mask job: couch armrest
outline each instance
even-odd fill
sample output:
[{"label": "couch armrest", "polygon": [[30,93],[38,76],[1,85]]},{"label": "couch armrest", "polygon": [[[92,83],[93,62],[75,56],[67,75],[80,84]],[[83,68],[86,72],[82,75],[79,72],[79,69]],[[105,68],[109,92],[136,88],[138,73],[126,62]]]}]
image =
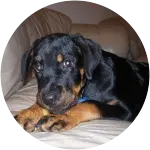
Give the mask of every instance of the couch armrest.
[{"label": "couch armrest", "polygon": [[5,98],[7,98],[12,94],[18,90],[22,85],[21,80],[20,66],[21,58],[25,51],[26,50],[27,50],[30,44],[29,38],[27,33],[26,29],[23,24],[22,25],[17,28],[17,29],[11,37],[8,43],[4,52],[3,59],[2,57],[1,74],[1,80],[2,90]]}]

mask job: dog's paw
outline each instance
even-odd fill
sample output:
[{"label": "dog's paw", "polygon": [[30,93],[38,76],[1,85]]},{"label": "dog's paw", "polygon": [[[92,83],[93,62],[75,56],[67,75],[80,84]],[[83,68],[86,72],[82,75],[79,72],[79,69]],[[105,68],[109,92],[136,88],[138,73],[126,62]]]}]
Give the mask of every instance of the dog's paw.
[{"label": "dog's paw", "polygon": [[30,118],[26,117],[28,118],[24,117],[24,114],[23,116],[19,114],[14,117],[19,124],[28,132],[33,132],[35,128],[34,120],[29,117]]},{"label": "dog's paw", "polygon": [[33,110],[27,109],[23,110],[22,110],[15,116],[14,117],[19,124],[28,132],[33,132],[35,129],[35,125],[39,120],[40,118],[34,114],[35,113],[31,111]]},{"label": "dog's paw", "polygon": [[48,110],[43,109],[43,108],[36,104],[35,104],[30,107],[30,108],[22,110],[15,116],[16,121],[23,127],[26,131],[31,132],[35,130],[35,126],[40,119],[44,116],[46,115],[50,115],[50,112],[49,114]]},{"label": "dog's paw", "polygon": [[30,132],[34,131],[35,127],[35,126],[40,119],[45,115],[49,114],[48,113],[47,111],[40,107],[36,104],[35,104],[30,107],[30,108],[22,110],[15,116],[16,121],[27,131]]},{"label": "dog's paw", "polygon": [[34,131],[35,127],[35,123],[37,120],[31,115],[32,116],[28,115],[33,113],[29,112],[29,110],[22,110],[15,116],[14,117],[19,124],[28,132],[30,132]]},{"label": "dog's paw", "polygon": [[36,126],[37,130],[43,132],[49,132],[47,131],[54,132],[59,132],[69,130],[73,128],[73,127],[77,125],[73,118],[69,116],[65,115],[59,115],[57,116],[46,116],[44,117],[40,120],[39,121]]}]

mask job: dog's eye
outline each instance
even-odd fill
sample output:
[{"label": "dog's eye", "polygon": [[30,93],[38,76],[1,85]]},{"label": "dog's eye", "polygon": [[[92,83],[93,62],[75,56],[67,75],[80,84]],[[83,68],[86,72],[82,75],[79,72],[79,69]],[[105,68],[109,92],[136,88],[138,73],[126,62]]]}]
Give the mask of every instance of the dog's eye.
[{"label": "dog's eye", "polygon": [[63,63],[64,66],[67,67],[72,67],[73,64],[74,63],[69,60],[65,60]]},{"label": "dog's eye", "polygon": [[34,68],[36,72],[40,72],[42,69],[42,65],[40,63],[36,63],[34,67]]}]

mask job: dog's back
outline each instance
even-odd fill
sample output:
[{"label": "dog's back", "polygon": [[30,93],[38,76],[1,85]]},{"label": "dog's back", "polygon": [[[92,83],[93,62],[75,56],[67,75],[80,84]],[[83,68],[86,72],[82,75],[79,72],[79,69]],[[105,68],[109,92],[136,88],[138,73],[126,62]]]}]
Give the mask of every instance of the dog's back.
[{"label": "dog's back", "polygon": [[103,56],[111,59],[111,66],[113,63],[113,68],[115,76],[115,88],[114,90],[116,98],[123,102],[125,105],[126,106],[128,107],[132,114],[132,118],[134,118],[137,116],[143,105],[147,94],[149,82],[149,67],[148,63],[140,62],[133,62],[127,59],[119,57],[113,54],[105,52],[103,52]]}]

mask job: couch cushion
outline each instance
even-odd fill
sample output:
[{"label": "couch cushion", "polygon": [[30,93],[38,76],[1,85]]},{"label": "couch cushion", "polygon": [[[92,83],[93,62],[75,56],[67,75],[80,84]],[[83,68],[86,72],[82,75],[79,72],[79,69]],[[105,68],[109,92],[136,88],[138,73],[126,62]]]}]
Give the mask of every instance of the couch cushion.
[{"label": "couch cushion", "polygon": [[91,39],[95,41],[100,44],[102,48],[106,51],[114,53],[118,55],[119,56],[123,57],[127,57],[129,52],[129,47],[128,34],[124,28],[120,26],[116,26],[116,25],[113,27],[108,25],[106,26],[102,24],[97,25],[81,24],[73,24],[71,29],[71,33],[79,33],[86,37],[87,38]]},{"label": "couch cushion", "polygon": [[[126,36],[122,35],[121,35],[124,31],[125,32],[128,34],[128,38],[129,46],[128,44],[130,51],[130,56],[133,58],[131,59],[136,61],[136,59],[143,61],[147,61],[147,58],[145,50],[140,38],[133,28],[130,25],[130,24],[121,17],[119,16],[111,18],[101,21],[98,26],[100,27],[98,28],[106,28],[110,27],[117,31],[118,32],[119,30],[121,39],[122,38]],[[141,59],[138,57],[141,57],[145,59]]]},{"label": "couch cushion", "polygon": [[73,24],[71,29],[71,33],[79,33],[86,37],[87,38],[91,39],[99,43],[104,50],[117,54],[119,56],[127,58],[131,60],[137,61],[141,61],[148,62],[145,50],[143,45],[139,37],[132,27],[122,18],[120,16],[111,18],[101,21],[98,25],[84,24]]},{"label": "couch cushion", "polygon": [[26,27],[28,34],[28,35],[30,39],[30,45],[37,39],[42,37],[43,36],[48,35],[52,33],[57,33],[61,32],[64,33],[68,33],[70,31],[71,27],[71,22],[70,18],[63,14],[59,12],[52,10],[44,8],[34,13],[24,21],[24,23]]}]

